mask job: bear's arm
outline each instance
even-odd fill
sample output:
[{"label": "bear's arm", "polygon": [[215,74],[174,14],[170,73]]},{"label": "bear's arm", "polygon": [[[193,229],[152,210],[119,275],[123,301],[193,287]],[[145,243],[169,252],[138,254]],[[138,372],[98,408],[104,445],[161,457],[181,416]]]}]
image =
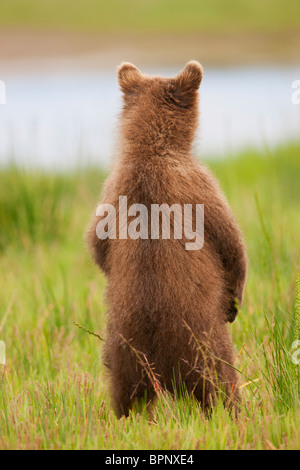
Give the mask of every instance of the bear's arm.
[{"label": "bear's arm", "polygon": [[[97,234],[97,226],[99,222],[103,217],[95,214],[92,218],[91,222],[86,235],[86,243],[94,261],[106,275],[109,273],[108,253],[110,242],[109,238],[103,239],[99,238]],[[98,206],[104,204],[110,204],[114,205],[114,191],[113,176],[111,175],[107,180],[104,186],[102,195],[102,199]]]},{"label": "bear's arm", "polygon": [[87,245],[94,261],[106,275],[109,271],[108,267],[107,256],[109,244],[109,240],[107,239],[101,240],[97,235],[96,231],[97,225],[101,217],[94,216],[91,223],[86,236]]},{"label": "bear's arm", "polygon": [[247,261],[246,250],[242,235],[229,206],[218,184],[209,173],[204,180],[205,186],[205,197],[201,197],[204,203],[205,218],[204,225],[204,233],[205,237],[214,247],[221,259],[226,275],[228,288],[232,296],[232,304],[228,314],[228,321],[233,322],[237,314],[236,298],[239,307],[242,305],[247,272]]}]

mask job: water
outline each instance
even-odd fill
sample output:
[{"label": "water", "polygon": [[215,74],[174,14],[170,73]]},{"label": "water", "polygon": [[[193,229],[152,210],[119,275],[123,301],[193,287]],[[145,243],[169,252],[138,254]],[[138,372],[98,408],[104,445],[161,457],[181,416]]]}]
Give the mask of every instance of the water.
[{"label": "water", "polygon": [[[68,168],[72,166],[93,163],[103,166],[107,166],[113,157],[116,139],[116,126],[121,104],[121,95],[119,90],[115,71],[88,70],[71,72],[34,70],[1,75],[4,69],[0,67],[0,79],[5,79],[6,87],[6,105],[0,105],[0,166],[11,160],[22,166],[38,166],[46,168]],[[195,152],[205,157],[221,158],[229,153],[236,152],[246,147],[259,148],[267,146],[271,148],[279,143],[300,137],[300,105],[292,104],[292,82],[300,78],[300,67],[266,67],[215,68],[206,69],[201,87],[200,109],[201,115],[199,132],[195,144]],[[170,76],[175,76],[179,69],[146,69],[145,72]]]}]

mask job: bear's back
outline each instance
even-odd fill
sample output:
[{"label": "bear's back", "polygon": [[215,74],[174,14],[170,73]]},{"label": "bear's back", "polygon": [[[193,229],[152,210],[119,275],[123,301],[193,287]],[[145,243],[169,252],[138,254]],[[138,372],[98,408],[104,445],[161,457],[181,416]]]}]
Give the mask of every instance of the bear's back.
[{"label": "bear's back", "polygon": [[[174,204],[179,204],[182,208],[182,213],[184,217],[184,204],[202,204],[200,182],[202,168],[196,163],[182,165],[170,159],[166,161],[147,161],[140,165],[120,168],[115,177],[115,202],[121,196],[126,196],[128,208],[133,204],[143,204],[148,210],[148,239],[121,239],[111,240],[108,257],[109,261],[108,294],[114,311],[122,311],[122,318],[127,321],[126,315],[139,317],[142,311],[156,316],[163,311],[163,318],[167,323],[176,312],[187,318],[200,309],[208,310],[222,314],[226,306],[224,300],[224,275],[222,266],[218,256],[213,247],[205,239],[202,249],[186,250],[187,239],[174,239],[172,231],[170,239],[161,239],[151,239],[151,216],[152,204],[166,204],[170,207]],[[183,219],[182,217],[182,232],[184,237]]]}]

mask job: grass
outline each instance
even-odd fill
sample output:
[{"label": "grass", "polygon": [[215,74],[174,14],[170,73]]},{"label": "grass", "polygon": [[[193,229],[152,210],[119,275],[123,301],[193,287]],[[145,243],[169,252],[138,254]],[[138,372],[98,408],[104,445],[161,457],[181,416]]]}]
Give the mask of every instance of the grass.
[{"label": "grass", "polygon": [[6,342],[7,365],[0,367],[0,449],[285,449],[300,448],[299,366],[293,364],[291,357],[293,340],[299,339],[299,274],[300,193],[299,189],[300,145],[289,144],[271,152],[248,152],[210,164],[220,181],[246,236],[250,265],[244,304],[232,330],[236,350],[243,403],[238,423],[218,404],[209,420],[204,417],[197,403],[183,394],[175,400],[164,394],[150,414],[134,410],[130,418],[118,421],[111,410],[106,384],[105,371],[100,358],[101,343],[98,338],[77,327],[74,322],[103,337],[105,333],[104,277],[92,264],[83,244],[83,234],[95,205],[105,176],[100,169],[77,170],[69,174],[44,174],[32,171],[27,172],[11,168],[1,169],[0,204],[0,286],[0,339]]},{"label": "grass", "polygon": [[42,0],[1,0],[0,7],[0,26],[13,27],[98,32],[125,33],[143,33],[147,32],[162,33],[188,33],[207,32],[211,33],[234,32],[287,32],[291,29],[295,30],[299,28],[300,8],[298,0],[229,0],[184,0],[152,0],[148,1],[132,0]]}]

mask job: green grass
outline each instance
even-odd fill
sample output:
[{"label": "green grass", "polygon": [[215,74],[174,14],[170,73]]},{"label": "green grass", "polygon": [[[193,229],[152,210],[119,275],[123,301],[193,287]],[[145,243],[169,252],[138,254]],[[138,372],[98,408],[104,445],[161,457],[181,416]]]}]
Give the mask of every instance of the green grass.
[{"label": "green grass", "polygon": [[270,152],[249,152],[210,164],[222,185],[245,234],[250,263],[244,304],[232,330],[237,356],[236,366],[240,371],[240,381],[243,400],[239,421],[235,421],[219,403],[209,420],[204,417],[197,403],[184,395],[175,400],[162,394],[150,416],[133,410],[132,417],[118,421],[111,410],[104,367],[100,359],[101,343],[98,338],[81,330],[73,321],[104,337],[106,320],[104,298],[105,278],[91,262],[84,246],[83,235],[97,201],[99,192],[105,176],[100,170],[88,169],[60,175],[26,172],[11,168],[0,171],[0,264],[0,339],[6,342],[7,366],[0,366],[0,448],[7,449],[238,449],[300,448],[299,366],[292,364],[291,345],[299,334],[299,305],[300,291],[294,292],[299,271],[300,195],[299,185],[300,145],[292,144]]},{"label": "green grass", "polygon": [[63,0],[0,0],[0,25],[6,27],[41,28],[83,31],[122,33],[128,32],[133,33],[150,32],[163,33],[232,32],[280,32],[299,28],[300,22],[300,6],[298,0],[226,0],[157,0]]}]

